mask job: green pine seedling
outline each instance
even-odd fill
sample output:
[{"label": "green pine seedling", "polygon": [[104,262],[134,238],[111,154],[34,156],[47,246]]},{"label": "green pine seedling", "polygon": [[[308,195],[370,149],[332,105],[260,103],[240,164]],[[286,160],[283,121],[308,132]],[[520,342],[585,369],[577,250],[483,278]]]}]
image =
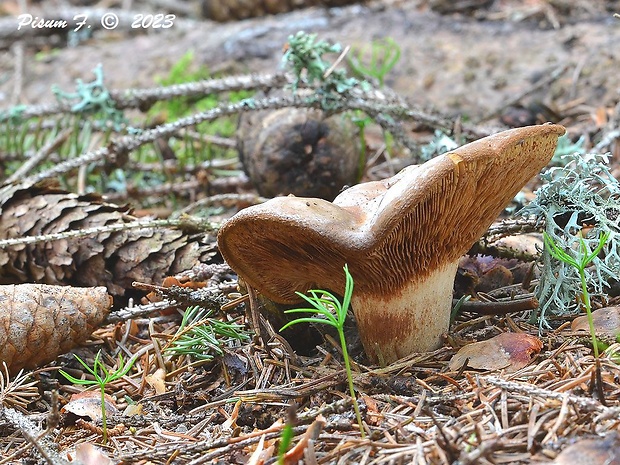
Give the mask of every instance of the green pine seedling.
[{"label": "green pine seedling", "polygon": [[283,428],[281,434],[278,451],[278,465],[284,465],[285,461],[284,459],[287,451],[292,443],[294,435],[293,426],[290,422],[287,422]]},{"label": "green pine seedling", "polygon": [[82,385],[99,385],[101,396],[102,425],[103,429],[103,444],[107,443],[107,420],[105,406],[105,388],[107,384],[120,378],[126,374],[131,368],[135,360],[130,360],[124,365],[122,355],[119,355],[118,369],[111,373],[105,366],[101,360],[101,351],[98,351],[93,364],[93,368],[89,367],[81,358],[74,354],[75,357],[86,370],[94,376],[95,380],[79,379],[74,377],[62,370],[58,370],[66,379],[75,384]]},{"label": "green pine seedling", "polygon": [[587,288],[585,269],[597,256],[611,236],[611,232],[601,234],[598,245],[591,253],[582,238],[579,239],[579,250],[575,252],[573,256],[566,251],[558,247],[550,235],[544,232],[544,242],[547,249],[553,257],[575,268],[579,273],[582,289],[582,297],[587,316],[593,347],[594,355],[597,360],[599,356],[598,345],[592,315],[590,297]]},{"label": "green pine seedling", "polygon": [[306,323],[325,324],[333,326],[338,332],[343,355],[350,393],[352,400],[360,431],[361,437],[365,438],[365,433],[359,408],[354,390],[351,367],[344,331],[344,326],[346,317],[353,291],[354,286],[354,282],[352,277],[348,270],[346,263],[344,267],[345,277],[345,289],[342,303],[330,292],[323,290],[309,290],[310,297],[299,292],[295,293],[310,304],[313,308],[301,308],[285,310],[285,313],[313,313],[324,318],[314,317],[304,317],[296,319],[283,326],[280,330],[281,331],[295,324],[302,323]]},{"label": "green pine seedling", "polygon": [[368,77],[376,79],[379,83],[379,87],[384,88],[385,78],[399,61],[401,56],[401,49],[397,42],[391,37],[384,38],[373,40],[370,45],[365,45],[353,51],[349,58],[349,63],[355,72],[362,77]]}]

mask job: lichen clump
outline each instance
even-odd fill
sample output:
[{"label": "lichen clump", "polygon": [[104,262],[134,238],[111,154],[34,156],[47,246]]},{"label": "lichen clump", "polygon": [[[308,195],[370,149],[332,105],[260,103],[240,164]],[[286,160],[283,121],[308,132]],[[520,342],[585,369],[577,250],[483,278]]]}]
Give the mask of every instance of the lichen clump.
[{"label": "lichen clump", "polygon": [[[581,237],[589,251],[596,249],[602,233],[610,232],[610,236],[602,252],[586,270],[588,289],[595,295],[601,295],[611,282],[620,276],[620,184],[612,175],[607,165],[608,159],[606,155],[581,155],[577,153],[563,157],[567,161],[564,166],[551,168],[541,175],[544,185],[537,191],[535,200],[521,211],[521,215],[534,215],[545,222],[545,231],[561,249],[577,252]],[[576,269],[553,258],[545,249],[542,256],[543,270],[535,293],[540,302],[539,318],[540,326],[549,326],[546,317],[551,314],[577,313],[578,305],[575,299],[575,289],[580,289],[580,279]]]}]

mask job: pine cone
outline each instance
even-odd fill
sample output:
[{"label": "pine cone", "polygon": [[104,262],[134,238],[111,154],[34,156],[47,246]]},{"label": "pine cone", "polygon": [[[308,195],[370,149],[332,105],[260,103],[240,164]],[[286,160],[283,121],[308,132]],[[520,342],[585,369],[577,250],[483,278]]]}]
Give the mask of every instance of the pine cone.
[{"label": "pine cone", "polygon": [[303,197],[317,197],[332,201],[345,185],[352,185],[357,182],[360,174],[360,161],[361,153],[357,126],[346,116],[341,114],[326,117],[322,111],[309,109],[285,108],[280,110],[245,113],[241,115],[237,135],[240,158],[247,174],[261,195],[269,197],[292,194]]},{"label": "pine cone", "polygon": [[33,368],[54,360],[57,356],[70,350],[78,344],[86,340],[102,322],[108,313],[112,300],[104,287],[88,288],[75,288],[64,286],[53,286],[40,284],[0,285],[0,304],[2,308],[0,315],[0,362],[4,361],[12,374],[23,368]]},{"label": "pine cone", "polygon": [[[205,234],[189,234],[177,229],[157,229],[143,228],[104,233],[89,237],[65,239],[43,243],[10,247],[0,250],[0,282],[7,283],[33,282],[51,284],[68,284],[80,286],[106,286],[111,295],[122,296],[134,281],[159,284],[165,276],[176,274],[189,269],[213,255],[211,243],[205,243]],[[92,195],[81,196],[47,189],[30,188],[9,193],[11,197],[0,201],[2,212],[0,219],[0,239],[4,239],[55,233],[135,221],[127,208],[104,202],[98,196]]]}]

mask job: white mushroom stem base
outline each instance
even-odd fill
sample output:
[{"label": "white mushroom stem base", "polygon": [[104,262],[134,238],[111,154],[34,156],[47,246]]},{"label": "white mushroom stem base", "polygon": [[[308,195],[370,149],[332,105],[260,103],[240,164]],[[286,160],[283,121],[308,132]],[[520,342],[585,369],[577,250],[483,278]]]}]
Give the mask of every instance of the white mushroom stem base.
[{"label": "white mushroom stem base", "polygon": [[458,260],[440,268],[421,281],[410,283],[399,292],[388,295],[370,295],[354,291],[351,302],[362,342],[367,355],[373,363],[388,364],[413,353],[431,351],[440,347],[443,335],[449,328],[454,282]]}]

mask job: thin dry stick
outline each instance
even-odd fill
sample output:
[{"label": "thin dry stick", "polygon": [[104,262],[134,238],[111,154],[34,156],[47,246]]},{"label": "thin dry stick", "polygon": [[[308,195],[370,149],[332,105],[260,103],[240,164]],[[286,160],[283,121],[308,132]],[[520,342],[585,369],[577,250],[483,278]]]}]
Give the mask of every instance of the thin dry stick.
[{"label": "thin dry stick", "polygon": [[327,69],[323,75],[323,79],[325,79],[330,76],[335,69],[342,61],[348,53],[350,51],[351,47],[350,45],[347,45],[338,57],[331,66]]},{"label": "thin dry stick", "polygon": [[[537,299],[534,297],[527,297],[524,298],[496,301],[466,301],[461,304],[460,311],[462,312],[466,311],[486,315],[501,315],[529,310],[537,309],[539,304]],[[453,304],[459,301],[457,300],[453,300]]]},{"label": "thin dry stick", "polygon": [[203,232],[213,232],[219,229],[218,225],[193,217],[184,216],[176,219],[165,219],[141,220],[124,223],[116,223],[102,226],[42,235],[30,236],[0,240],[0,249],[6,248],[19,245],[43,243],[66,239],[72,239],[132,229],[153,229],[163,227],[186,228]]},{"label": "thin dry stick", "polygon": [[255,205],[266,202],[269,198],[259,196],[259,195],[251,193],[227,193],[223,194],[218,194],[200,199],[184,208],[179,212],[188,214],[192,211],[202,208],[204,208],[222,203],[236,203],[250,205]]},{"label": "thin dry stick", "polygon": [[503,237],[518,234],[534,232],[540,232],[544,229],[545,221],[538,218],[531,216],[533,217],[506,219],[491,225],[481,240],[487,243],[491,243]]},{"label": "thin dry stick", "polygon": [[243,90],[261,90],[284,86],[291,81],[291,77],[283,73],[273,74],[256,74],[224,77],[219,79],[211,79],[162,87],[135,89],[130,89],[122,91],[110,91],[111,96],[119,109],[130,108],[142,108],[147,107],[158,101],[169,100],[180,97],[198,97],[216,93],[231,92]]},{"label": "thin dry stick", "polygon": [[557,434],[559,430],[562,426],[567,418],[569,407],[569,398],[567,394],[564,394],[564,398],[557,418],[553,425],[549,430],[546,435],[541,442],[541,444],[545,444],[549,441],[557,439]]},{"label": "thin dry stick", "polygon": [[[211,94],[244,90],[258,90],[284,86],[291,79],[281,72],[274,74],[257,74],[225,77],[220,79],[211,79],[160,87],[119,90],[110,90],[110,95],[117,109],[129,109],[138,108],[145,109],[159,101],[165,101],[180,97],[198,97]],[[51,104],[27,106],[18,113],[23,120],[34,117],[42,117],[66,113],[73,113],[71,109],[73,105],[71,102],[60,102]]]},{"label": "thin dry stick", "polygon": [[4,407],[6,408],[0,408],[0,419],[4,420],[19,430],[26,440],[31,443],[49,465],[69,465],[69,462],[61,457],[50,447],[46,443],[47,438],[39,436],[42,431],[24,415],[16,410]]},{"label": "thin dry stick", "polygon": [[165,301],[155,302],[143,305],[136,305],[132,307],[125,307],[108,315],[105,321],[106,324],[140,318],[155,312],[159,312],[178,306],[175,302],[164,300]]},{"label": "thin dry stick", "polygon": [[479,376],[479,379],[487,383],[500,388],[505,389],[509,392],[520,392],[527,395],[556,400],[562,402],[566,399],[572,404],[583,410],[593,412],[597,412],[607,417],[611,415],[620,416],[620,407],[606,407],[599,402],[591,398],[574,396],[563,392],[556,392],[530,384],[523,383],[507,380],[492,376]]}]

